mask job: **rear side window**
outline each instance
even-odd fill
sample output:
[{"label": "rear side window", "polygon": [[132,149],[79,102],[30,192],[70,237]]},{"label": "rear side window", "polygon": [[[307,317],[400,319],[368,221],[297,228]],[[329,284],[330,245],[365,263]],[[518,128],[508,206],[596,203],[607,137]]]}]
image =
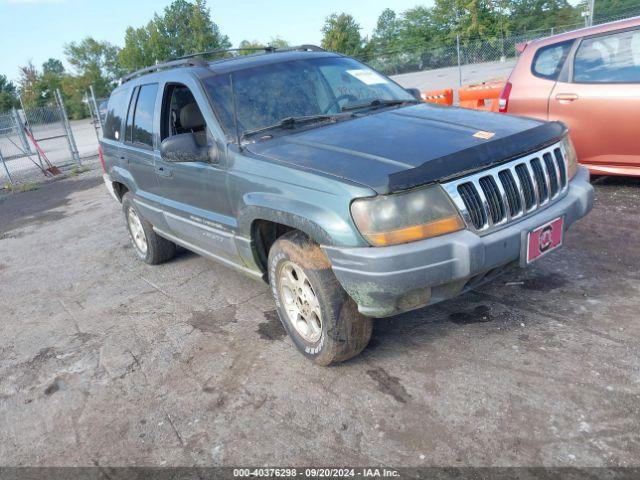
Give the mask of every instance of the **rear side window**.
[{"label": "rear side window", "polygon": [[127,136],[126,141],[132,143],[136,146],[153,148],[153,135],[154,131],[153,124],[158,84],[148,84],[140,87],[134,91],[129,108],[126,127],[127,131]]},{"label": "rear side window", "polygon": [[640,30],[636,29],[587,39],[583,40],[575,55],[574,68],[574,82],[579,83],[640,83]]},{"label": "rear side window", "polygon": [[536,76],[552,80],[556,80],[560,73],[567,57],[573,41],[569,41],[548,46],[539,49],[535,54],[532,66],[532,73]]},{"label": "rear side window", "polygon": [[115,140],[120,140],[122,137],[121,132],[121,128],[124,111],[126,107],[125,103],[126,101],[126,93],[124,90],[120,90],[113,93],[110,97],[108,102],[106,118],[104,122],[104,130],[103,134],[104,138]]}]

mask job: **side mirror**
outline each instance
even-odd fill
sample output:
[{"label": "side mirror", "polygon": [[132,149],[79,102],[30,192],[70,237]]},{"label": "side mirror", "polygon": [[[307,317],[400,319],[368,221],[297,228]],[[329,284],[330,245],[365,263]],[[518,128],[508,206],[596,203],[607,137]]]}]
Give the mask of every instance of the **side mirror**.
[{"label": "side mirror", "polygon": [[413,96],[416,100],[423,101],[422,99],[420,90],[416,88],[407,88],[406,91]]},{"label": "side mirror", "polygon": [[195,134],[191,133],[183,133],[168,137],[162,141],[160,149],[161,155],[163,160],[169,162],[206,162],[217,163],[218,159],[217,147],[214,145],[210,147],[198,145]]}]

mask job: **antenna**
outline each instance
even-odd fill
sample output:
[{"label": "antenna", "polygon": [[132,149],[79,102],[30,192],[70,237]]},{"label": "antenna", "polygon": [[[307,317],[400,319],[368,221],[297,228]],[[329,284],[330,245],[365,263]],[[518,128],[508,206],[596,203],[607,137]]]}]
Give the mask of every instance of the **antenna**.
[{"label": "antenna", "polygon": [[233,73],[229,73],[229,79],[232,99],[234,116],[234,124],[236,136],[237,145],[239,150],[242,151],[241,139],[238,125],[237,102],[235,88],[233,80]]}]

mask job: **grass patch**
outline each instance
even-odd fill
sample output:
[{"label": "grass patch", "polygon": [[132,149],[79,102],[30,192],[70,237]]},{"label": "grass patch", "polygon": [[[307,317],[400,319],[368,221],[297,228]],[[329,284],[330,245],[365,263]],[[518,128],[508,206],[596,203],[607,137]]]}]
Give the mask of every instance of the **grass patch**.
[{"label": "grass patch", "polygon": [[28,182],[17,184],[12,184],[8,182],[3,185],[3,189],[13,192],[26,192],[36,190],[39,188],[39,184],[34,182]]},{"label": "grass patch", "polygon": [[73,176],[77,176],[81,174],[82,173],[89,171],[91,169],[87,166],[83,166],[77,167],[78,166],[71,168],[70,175]]}]

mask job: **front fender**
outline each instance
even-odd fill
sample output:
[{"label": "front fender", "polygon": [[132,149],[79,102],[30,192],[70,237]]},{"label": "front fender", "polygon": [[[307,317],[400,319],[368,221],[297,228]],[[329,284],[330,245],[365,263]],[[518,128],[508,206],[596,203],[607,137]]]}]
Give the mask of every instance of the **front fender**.
[{"label": "front fender", "polygon": [[265,220],[289,226],[303,232],[320,245],[342,245],[363,246],[364,241],[351,222],[348,203],[346,199],[334,196],[312,203],[293,198],[277,193],[250,193],[243,196],[243,206],[238,213],[238,218],[240,235],[250,238],[251,234],[251,225],[256,220]]}]

